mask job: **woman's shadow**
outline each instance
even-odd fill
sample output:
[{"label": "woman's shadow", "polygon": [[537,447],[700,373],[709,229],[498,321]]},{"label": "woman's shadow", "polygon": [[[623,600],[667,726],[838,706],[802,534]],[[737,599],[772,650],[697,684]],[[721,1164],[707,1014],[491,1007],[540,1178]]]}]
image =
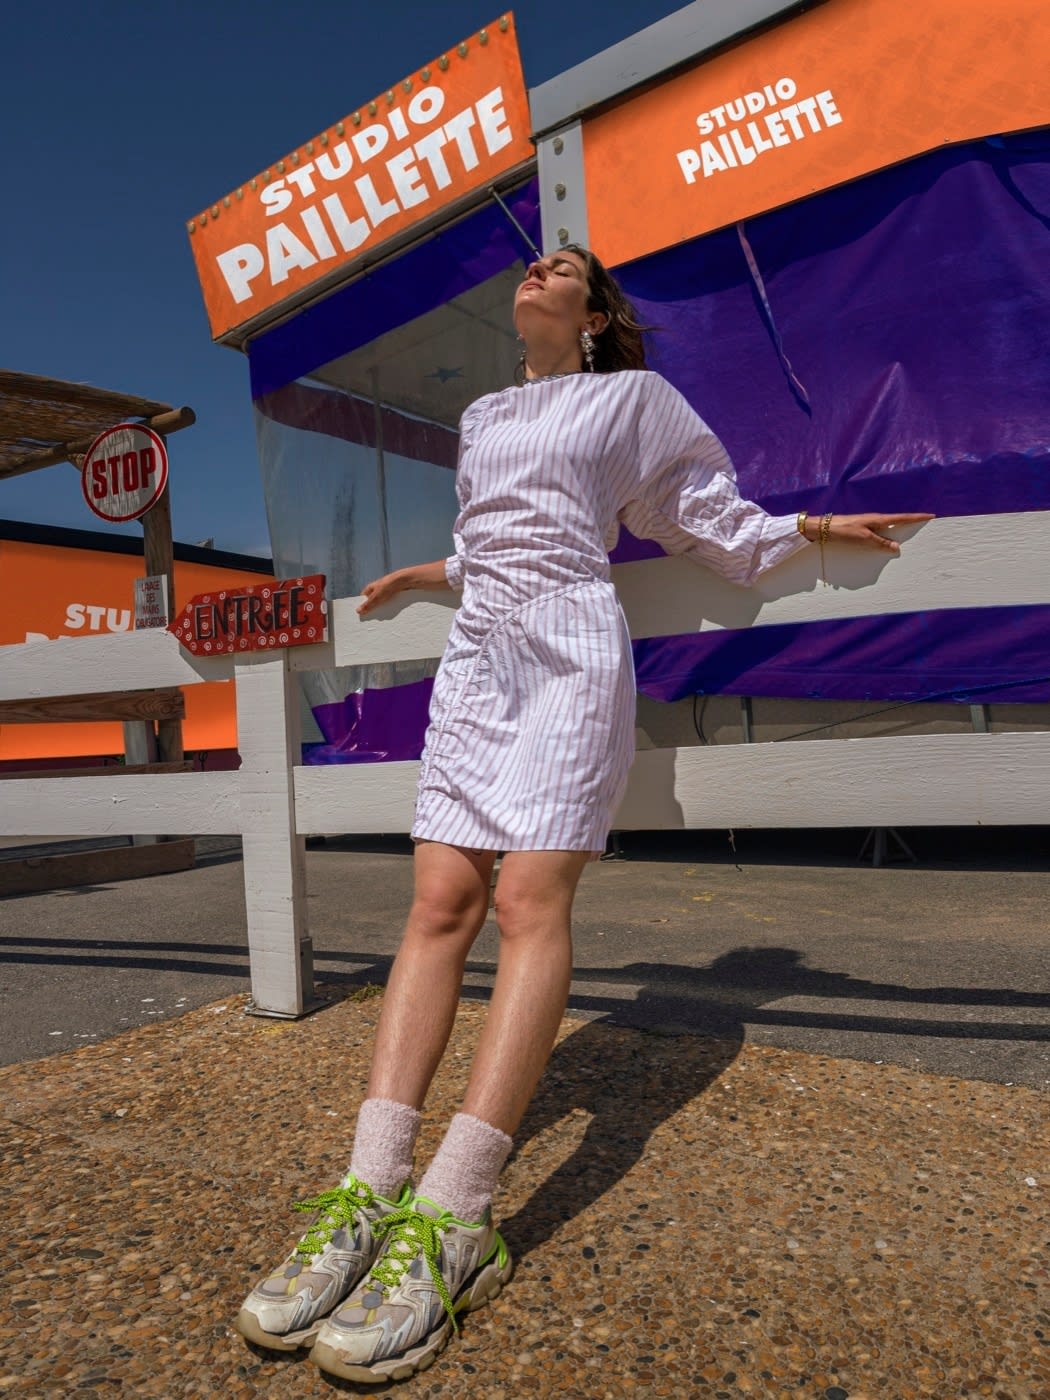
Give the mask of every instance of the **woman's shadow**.
[{"label": "woman's shadow", "polygon": [[640,1029],[649,995],[662,1006],[666,995],[657,987],[643,990],[632,1004],[631,1024],[624,1024],[615,1012],[599,1020],[583,1022],[558,1043],[518,1133],[511,1165],[538,1147],[537,1139],[578,1112],[591,1115],[578,1146],[511,1216],[504,1216],[500,1228],[518,1259],[535,1250],[622,1179],[639,1161],[654,1130],[707,1090],[738,1056],[745,1036],[742,1016],[719,1015],[716,1021],[679,1034]]},{"label": "woman's shadow", "polygon": [[[581,1024],[559,1042],[521,1127],[511,1164],[544,1150],[540,1139],[579,1112],[591,1115],[580,1144],[500,1226],[519,1257],[530,1253],[612,1187],[641,1160],[652,1132],[710,1087],[741,1052],[748,1023],[923,1037],[1045,1042],[1050,1039],[1046,1020],[1017,1022],[1001,1015],[1008,1007],[1050,1012],[1050,996],[1043,991],[883,983],[809,965],[794,948],[764,946],[734,948],[701,968],[641,962],[618,968],[577,969],[571,1007],[601,1017]],[[987,1015],[957,1020],[930,1012],[936,1006],[984,1008]],[[783,1006],[784,999],[801,996],[819,1000],[814,1010]],[[615,983],[641,988],[635,998],[616,991]]]}]

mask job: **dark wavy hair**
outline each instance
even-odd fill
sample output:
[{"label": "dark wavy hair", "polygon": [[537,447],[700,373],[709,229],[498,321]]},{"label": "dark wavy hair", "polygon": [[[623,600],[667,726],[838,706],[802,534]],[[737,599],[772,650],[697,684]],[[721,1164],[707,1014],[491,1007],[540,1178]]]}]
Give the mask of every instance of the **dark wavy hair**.
[{"label": "dark wavy hair", "polygon": [[567,243],[559,251],[573,252],[584,261],[588,285],[588,310],[605,314],[609,318],[607,327],[594,337],[594,368],[596,372],[609,373],[623,370],[647,368],[642,332],[654,329],[640,323],[635,309],[619,285],[592,251],[576,243]]}]

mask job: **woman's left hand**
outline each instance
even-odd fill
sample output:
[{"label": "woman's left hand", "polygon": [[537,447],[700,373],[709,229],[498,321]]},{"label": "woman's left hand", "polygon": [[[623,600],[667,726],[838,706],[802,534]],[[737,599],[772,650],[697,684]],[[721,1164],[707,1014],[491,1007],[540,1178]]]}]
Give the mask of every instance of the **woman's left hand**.
[{"label": "woman's left hand", "polygon": [[[826,538],[827,542],[836,541],[899,553],[900,545],[894,538],[884,532],[895,526],[922,523],[935,517],[930,513],[905,513],[889,514],[871,513],[850,515],[833,513]],[[812,541],[818,541],[821,522],[821,515],[810,515],[806,521],[805,536]]]}]

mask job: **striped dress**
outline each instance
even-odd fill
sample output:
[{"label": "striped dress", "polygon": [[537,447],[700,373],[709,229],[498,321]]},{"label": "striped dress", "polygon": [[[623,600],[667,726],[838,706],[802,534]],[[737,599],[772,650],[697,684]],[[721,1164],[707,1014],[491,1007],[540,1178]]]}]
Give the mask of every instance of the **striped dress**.
[{"label": "striped dress", "polygon": [[803,547],[794,516],[772,517],[737,493],[732,465],[722,445],[679,393],[659,375],[645,371],[555,376],[485,396],[466,409],[461,424],[455,552],[445,564],[449,583],[463,595],[435,681],[412,837],[482,850],[603,850],[634,753],[635,691],[629,634],[610,577],[609,555],[622,521],[636,536],[656,541],[670,554],[684,553],[741,585]]}]

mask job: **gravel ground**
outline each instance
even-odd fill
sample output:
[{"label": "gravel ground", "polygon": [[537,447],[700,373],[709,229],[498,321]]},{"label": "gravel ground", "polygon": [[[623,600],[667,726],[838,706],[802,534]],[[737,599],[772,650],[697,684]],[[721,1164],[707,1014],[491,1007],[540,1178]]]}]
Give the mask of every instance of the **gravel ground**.
[{"label": "gravel ground", "polygon": [[[1050,1286],[1047,1255],[1050,1148],[1045,1095],[1030,1089],[694,1034],[669,1034],[570,1015],[495,1202],[518,1272],[501,1297],[471,1317],[433,1369],[396,1387],[404,1396],[512,1400],[528,1397],[768,1397],[772,1400],[1046,1399],[1050,1392]],[[297,1024],[245,1017],[243,993],[63,1054],[0,1070],[6,1287],[0,1307],[0,1394],[46,1400],[102,1397],[309,1397],[358,1388],[326,1379],[303,1360],[253,1352],[229,1326],[250,1283],[279,1260],[299,1227],[289,1203],[335,1182],[344,1166],[380,1001],[329,985],[330,1007]],[[419,1156],[425,1162],[460,1097],[485,1006],[466,1000],[427,1109]]]}]

